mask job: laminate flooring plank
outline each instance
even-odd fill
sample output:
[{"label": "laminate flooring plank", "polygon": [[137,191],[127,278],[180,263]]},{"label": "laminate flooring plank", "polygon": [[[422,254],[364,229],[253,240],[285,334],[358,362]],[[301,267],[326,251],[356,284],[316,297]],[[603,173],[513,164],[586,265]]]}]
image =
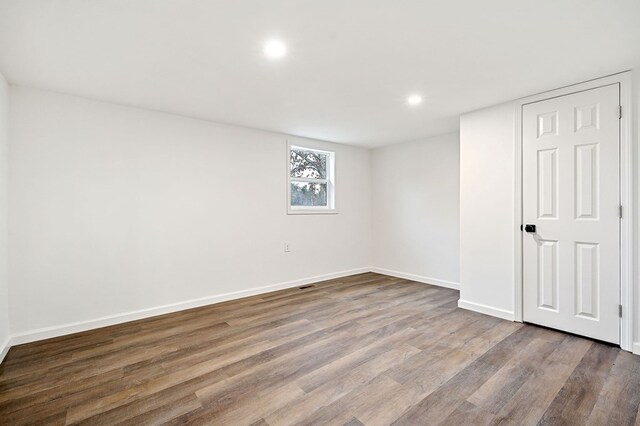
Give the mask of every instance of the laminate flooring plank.
[{"label": "laminate flooring plank", "polygon": [[131,425],[171,424],[214,424],[287,426],[305,424],[366,426],[394,424],[425,425],[615,424],[640,426],[640,358],[605,344],[532,325],[514,323],[457,308],[458,291],[373,273],[365,273],[314,283],[310,287],[286,289],[13,347],[0,367],[0,425],[126,424]]},{"label": "laminate flooring plank", "polygon": [[560,390],[538,424],[543,425],[570,424],[579,423],[583,424],[587,422],[605,382],[613,366],[620,349],[595,342],[589,349]]}]

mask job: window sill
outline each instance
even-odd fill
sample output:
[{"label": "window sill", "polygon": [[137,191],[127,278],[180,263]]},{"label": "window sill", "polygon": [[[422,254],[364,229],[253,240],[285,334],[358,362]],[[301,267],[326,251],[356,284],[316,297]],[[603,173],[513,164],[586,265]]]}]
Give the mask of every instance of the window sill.
[{"label": "window sill", "polygon": [[338,214],[338,209],[293,209],[289,208],[287,214],[290,215],[325,215]]}]

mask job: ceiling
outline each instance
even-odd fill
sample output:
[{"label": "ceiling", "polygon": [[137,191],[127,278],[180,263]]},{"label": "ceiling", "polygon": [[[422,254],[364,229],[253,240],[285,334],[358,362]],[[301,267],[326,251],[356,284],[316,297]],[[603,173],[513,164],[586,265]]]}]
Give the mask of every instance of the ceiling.
[{"label": "ceiling", "polygon": [[[553,88],[640,66],[640,0],[468,0],[464,1],[378,0],[0,0],[0,70],[11,83],[216,121],[343,143],[373,147],[456,131],[461,113]],[[288,55],[277,61],[267,60],[262,51],[265,41],[275,37],[287,43]],[[407,104],[408,95],[422,93],[425,102],[415,107]]]}]

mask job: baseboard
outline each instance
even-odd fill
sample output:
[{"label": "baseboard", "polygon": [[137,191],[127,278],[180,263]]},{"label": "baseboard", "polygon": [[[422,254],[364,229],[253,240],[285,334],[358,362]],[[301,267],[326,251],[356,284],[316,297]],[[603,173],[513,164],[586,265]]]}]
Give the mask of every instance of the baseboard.
[{"label": "baseboard", "polygon": [[395,277],[409,280],[433,285],[443,287],[459,290],[460,288],[459,283],[443,280],[407,273],[375,267],[373,267],[369,270],[372,272]]},{"label": "baseboard", "polygon": [[464,309],[488,315],[511,321],[515,320],[514,312],[492,307],[486,305],[465,301],[461,299],[458,302],[458,307]]},{"label": "baseboard", "polygon": [[354,275],[362,273],[370,272],[370,268],[366,267],[289,281],[267,286],[257,287],[245,290],[210,296],[171,304],[103,317],[92,320],[71,323],[58,326],[43,328],[27,332],[12,335],[3,354],[11,346],[22,344],[99,328],[147,318],[236,299],[257,295],[279,290],[296,287],[312,283]]},{"label": "baseboard", "polygon": [[8,352],[11,347],[11,339],[9,336],[4,343],[0,347],[0,362],[1,364]]},{"label": "baseboard", "polygon": [[632,346],[632,353],[638,355],[640,355],[640,342],[634,342]]}]

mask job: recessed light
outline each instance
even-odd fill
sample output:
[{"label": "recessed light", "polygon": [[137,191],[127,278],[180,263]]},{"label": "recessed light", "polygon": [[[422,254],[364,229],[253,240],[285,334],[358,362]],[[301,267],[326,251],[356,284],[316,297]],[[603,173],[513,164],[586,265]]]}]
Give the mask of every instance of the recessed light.
[{"label": "recessed light", "polygon": [[410,96],[409,96],[407,100],[408,104],[413,105],[417,105],[421,103],[422,103],[423,99],[422,96],[415,94]]},{"label": "recessed light", "polygon": [[272,59],[278,59],[283,57],[287,52],[287,48],[285,44],[281,41],[277,40],[270,40],[265,44],[264,48],[264,52],[266,56]]}]

